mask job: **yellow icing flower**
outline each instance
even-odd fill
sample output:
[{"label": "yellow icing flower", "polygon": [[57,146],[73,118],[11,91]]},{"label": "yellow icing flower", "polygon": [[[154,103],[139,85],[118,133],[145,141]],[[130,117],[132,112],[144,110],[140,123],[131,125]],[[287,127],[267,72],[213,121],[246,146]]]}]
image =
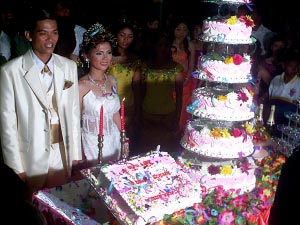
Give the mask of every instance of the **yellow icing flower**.
[{"label": "yellow icing flower", "polygon": [[227,138],[231,137],[231,134],[229,132],[227,128],[225,128],[220,131],[220,133],[223,135],[221,136]]},{"label": "yellow icing flower", "polygon": [[220,96],[219,95],[217,99],[220,101],[226,101],[227,100],[227,96],[221,95]]},{"label": "yellow icing flower", "polygon": [[223,136],[222,135],[219,129],[213,128],[211,132],[210,133],[211,136],[215,138],[219,138]]},{"label": "yellow icing flower", "polygon": [[225,165],[221,167],[221,172],[219,172],[223,175],[228,175],[232,174],[232,169],[231,165]]},{"label": "yellow icing flower", "polygon": [[246,122],[245,125],[246,132],[250,134],[254,132],[252,127],[251,126],[249,122]]},{"label": "yellow icing flower", "polygon": [[272,196],[271,195],[271,193],[270,189],[264,189],[263,192],[263,194],[267,196],[268,197]]},{"label": "yellow icing flower", "polygon": [[233,25],[237,23],[237,16],[232,16],[228,19],[227,20],[227,24]]},{"label": "yellow icing flower", "polygon": [[265,176],[264,174],[262,177],[262,181],[267,182],[269,179],[270,181],[270,176],[268,175]]},{"label": "yellow icing flower", "polygon": [[188,167],[191,167],[192,165],[192,163],[188,161],[184,164]]},{"label": "yellow icing flower", "polygon": [[254,96],[254,92],[251,90],[249,90],[249,94],[251,95],[252,98]]},{"label": "yellow icing flower", "polygon": [[233,57],[226,57],[224,62],[226,63],[224,64],[229,64],[233,63]]}]

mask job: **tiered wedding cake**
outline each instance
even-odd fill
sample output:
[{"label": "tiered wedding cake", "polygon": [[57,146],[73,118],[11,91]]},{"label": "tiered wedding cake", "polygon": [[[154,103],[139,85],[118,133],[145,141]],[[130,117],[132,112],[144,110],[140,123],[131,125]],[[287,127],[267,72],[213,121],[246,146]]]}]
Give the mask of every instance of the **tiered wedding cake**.
[{"label": "tiered wedding cake", "polygon": [[[193,120],[188,122],[181,143],[182,147],[185,149],[179,158],[181,162],[188,166],[193,179],[201,184],[207,189],[212,189],[218,186],[222,186],[226,190],[234,189],[241,193],[251,191],[255,186],[256,179],[254,174],[255,168],[255,163],[251,156],[254,152],[254,148],[252,140],[254,111],[253,100],[253,92],[250,82],[252,78],[250,73],[251,63],[250,51],[247,45],[251,46],[255,41],[251,36],[253,22],[250,16],[246,16],[236,17],[232,11],[230,15],[219,15],[205,20],[203,24],[203,31],[202,40],[210,44],[212,51],[200,57],[199,60],[198,68],[193,75],[196,78],[207,81],[205,87],[200,87],[194,90],[191,104],[187,107],[187,111],[193,115]],[[223,3],[230,4],[234,4],[236,8],[245,1],[237,2],[223,1]],[[222,1],[218,1],[219,7],[222,5]]]}]

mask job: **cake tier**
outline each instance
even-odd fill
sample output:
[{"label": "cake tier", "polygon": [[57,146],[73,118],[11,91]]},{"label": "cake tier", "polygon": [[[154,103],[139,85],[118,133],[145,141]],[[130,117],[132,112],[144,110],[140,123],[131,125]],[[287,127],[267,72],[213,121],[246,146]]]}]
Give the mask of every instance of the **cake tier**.
[{"label": "cake tier", "polygon": [[238,18],[236,16],[232,16],[228,19],[220,18],[209,18],[203,21],[203,34],[200,38],[204,41],[215,42],[219,42],[231,44],[249,44],[255,41],[251,36],[253,21],[250,16],[242,16]]},{"label": "cake tier", "polygon": [[[147,224],[161,220],[165,214],[171,214],[176,211],[193,205],[194,203],[201,202],[201,191],[199,183],[193,183],[188,174],[185,168],[178,164],[168,153],[156,151],[150,153],[145,156],[132,159],[111,165],[108,165],[101,168],[101,171],[110,184],[107,188],[110,197],[119,201],[119,197],[123,198],[125,204],[130,208],[134,216],[126,216],[131,218],[130,224]],[[125,206],[119,206],[121,209]]]},{"label": "cake tier", "polygon": [[252,3],[252,0],[217,0],[215,1],[226,3],[237,3],[241,4]]},{"label": "cake tier", "polygon": [[187,112],[191,113],[192,115],[216,120],[235,121],[243,121],[251,119],[254,117],[253,106],[253,93],[250,86],[242,87],[236,90],[226,88],[226,87],[217,86],[212,88],[208,87],[203,87],[195,89],[192,96],[192,104],[187,107]]},{"label": "cake tier", "polygon": [[213,161],[208,158],[202,157],[191,152],[184,151],[178,159],[181,162],[187,167],[189,168],[190,176],[195,182],[199,182],[209,191],[215,188],[215,187],[222,186],[224,190],[240,190],[240,194],[247,192],[253,191],[256,182],[255,171],[256,166],[254,161],[251,157],[241,158],[233,160],[229,160],[225,161],[219,158],[218,161]]},{"label": "cake tier", "polygon": [[202,56],[199,61],[199,67],[193,74],[194,77],[200,79],[217,82],[230,83],[248,83],[251,79],[251,60],[249,55],[244,54],[243,56],[239,54],[235,54],[232,56],[227,56],[227,57],[219,55],[214,53],[208,55]]},{"label": "cake tier", "polygon": [[253,2],[252,0],[203,0],[203,2],[207,2],[221,4],[227,3],[238,4],[249,4]]},{"label": "cake tier", "polygon": [[216,123],[203,120],[198,121],[189,121],[185,129],[185,132],[181,140],[182,147],[197,154],[208,157],[229,159],[236,158],[245,157],[251,155],[254,151],[252,137],[250,133],[252,130],[249,123],[247,122],[243,124],[238,123],[222,124],[217,124]]}]

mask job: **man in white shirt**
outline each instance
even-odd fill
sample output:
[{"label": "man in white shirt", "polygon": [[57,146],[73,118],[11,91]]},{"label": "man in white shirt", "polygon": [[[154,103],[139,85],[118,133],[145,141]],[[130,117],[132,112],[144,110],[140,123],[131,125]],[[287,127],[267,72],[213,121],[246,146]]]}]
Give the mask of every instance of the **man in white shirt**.
[{"label": "man in white shirt", "polygon": [[292,52],[285,54],[284,61],[284,72],[281,74],[274,77],[271,81],[269,87],[269,103],[276,105],[275,116],[275,122],[278,123],[286,122],[286,118],[284,118],[284,111],[295,111],[296,106],[293,103],[294,100],[300,100],[300,77],[298,76],[299,70],[299,54]]},{"label": "man in white shirt", "polygon": [[[72,20],[73,1],[69,0],[57,0],[55,4],[55,11],[56,15],[63,18]],[[74,23],[73,25],[74,27],[74,31],[76,42],[75,48],[70,56],[70,58],[74,61],[78,63],[80,60],[79,58],[80,46],[83,40],[83,35],[86,30],[85,28],[79,25]]]}]

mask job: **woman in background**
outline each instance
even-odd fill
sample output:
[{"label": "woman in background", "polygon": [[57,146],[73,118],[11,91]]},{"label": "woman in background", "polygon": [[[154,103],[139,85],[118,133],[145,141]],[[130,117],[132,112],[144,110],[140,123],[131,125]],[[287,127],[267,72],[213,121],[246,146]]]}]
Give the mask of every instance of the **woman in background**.
[{"label": "woman in background", "polygon": [[131,139],[131,143],[134,145],[133,141],[136,140],[139,128],[141,108],[141,96],[140,92],[141,70],[141,64],[138,56],[135,54],[134,49],[135,31],[131,23],[125,23],[121,22],[113,27],[117,42],[113,49],[113,57],[112,62],[109,68],[109,74],[112,74],[116,79],[116,83],[120,100],[124,99],[125,119],[125,123],[126,135]]},{"label": "woman in background", "polygon": [[[193,26],[191,38],[191,42],[194,44],[195,50],[195,69],[197,69],[199,58],[199,57],[203,55],[204,47],[204,43],[201,39],[202,29],[202,22],[200,23],[195,23]],[[200,84],[201,86],[205,85],[205,81],[196,80],[196,78],[191,78],[193,82],[192,82],[194,86],[193,89],[197,88]]]},{"label": "woman in background", "polygon": [[181,17],[175,21],[174,21],[172,34],[172,57],[174,61],[182,65],[184,69],[182,76],[184,81],[183,85],[182,102],[182,106],[178,134],[182,133],[185,127],[186,122],[191,118],[191,114],[187,113],[186,108],[191,102],[191,98],[192,92],[195,88],[197,84],[197,80],[191,77],[191,75],[195,68],[195,47],[193,43],[188,39],[189,31],[188,22],[183,18]]},{"label": "woman in background", "polygon": [[[143,125],[141,142],[146,150],[151,150],[155,149],[157,145],[161,145],[162,149],[166,151],[175,151],[179,146],[179,142],[176,133],[179,127],[179,122],[182,105],[182,73],[183,69],[181,65],[173,61],[172,59],[170,47],[171,47],[171,42],[165,33],[158,33],[155,35],[150,37],[149,43],[151,43],[145,55],[145,67],[143,70],[144,79],[143,80],[143,90],[144,96],[142,104],[143,114]],[[173,94],[174,92],[176,96],[174,101]]]}]

